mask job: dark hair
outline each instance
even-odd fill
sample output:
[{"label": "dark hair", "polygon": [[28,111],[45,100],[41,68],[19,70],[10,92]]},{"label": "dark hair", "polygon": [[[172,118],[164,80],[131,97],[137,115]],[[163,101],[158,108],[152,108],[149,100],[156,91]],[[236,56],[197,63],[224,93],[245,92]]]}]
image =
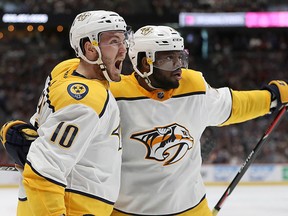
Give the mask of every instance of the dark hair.
[{"label": "dark hair", "polygon": [[84,55],[85,55],[85,51],[84,46],[86,42],[90,42],[90,41],[89,37],[87,37],[80,39],[80,40],[79,44],[80,42],[80,47],[83,54]]}]

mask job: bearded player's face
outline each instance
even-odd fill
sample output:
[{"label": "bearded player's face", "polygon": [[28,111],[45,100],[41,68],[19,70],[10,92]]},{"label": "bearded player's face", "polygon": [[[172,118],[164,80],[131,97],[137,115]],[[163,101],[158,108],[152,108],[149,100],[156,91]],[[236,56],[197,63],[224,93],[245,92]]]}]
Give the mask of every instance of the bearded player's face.
[{"label": "bearded player's face", "polygon": [[153,86],[157,88],[161,88],[167,90],[180,87],[179,86],[179,82],[182,78],[181,73],[182,75],[182,71],[181,68],[184,67],[184,63],[186,66],[186,56],[183,56],[183,51],[166,51],[162,52],[157,52],[155,55],[155,61],[153,64],[154,68],[153,69],[153,74],[148,78],[150,79]]}]

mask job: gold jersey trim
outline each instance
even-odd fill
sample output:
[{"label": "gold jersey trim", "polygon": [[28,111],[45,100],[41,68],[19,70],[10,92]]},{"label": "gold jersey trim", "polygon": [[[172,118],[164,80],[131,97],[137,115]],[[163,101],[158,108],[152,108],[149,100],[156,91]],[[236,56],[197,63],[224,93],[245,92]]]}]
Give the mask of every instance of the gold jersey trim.
[{"label": "gold jersey trim", "polygon": [[48,85],[46,97],[50,107],[54,112],[63,108],[70,105],[77,104],[82,104],[86,106],[91,107],[99,116],[104,113],[107,104],[109,100],[109,96],[108,91],[109,86],[108,81],[102,81],[95,79],[88,79],[84,77],[72,75],[77,68],[79,64],[79,59],[71,59],[60,63],[53,69],[50,75],[50,81]]},{"label": "gold jersey trim", "polygon": [[182,69],[182,79],[180,80],[180,84],[178,88],[169,90],[168,91],[160,89],[157,89],[153,91],[148,91],[139,85],[138,81],[135,77],[135,71],[130,75],[126,76],[122,75],[121,78],[121,82],[117,83],[111,83],[111,91],[116,99],[117,100],[131,100],[148,99],[152,99],[160,101],[164,101],[172,98],[183,97],[191,95],[200,94],[205,94],[206,90],[205,82],[202,73],[188,69]]}]

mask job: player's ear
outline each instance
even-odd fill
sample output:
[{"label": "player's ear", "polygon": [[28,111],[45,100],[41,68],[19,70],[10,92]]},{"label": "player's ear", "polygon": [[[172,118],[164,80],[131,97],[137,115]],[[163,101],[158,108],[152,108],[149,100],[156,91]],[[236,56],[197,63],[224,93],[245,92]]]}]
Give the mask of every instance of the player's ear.
[{"label": "player's ear", "polygon": [[94,47],[90,41],[86,41],[88,42],[85,42],[84,47],[85,51],[90,52],[96,52],[96,51]]},{"label": "player's ear", "polygon": [[84,45],[83,44],[84,48],[85,54],[88,59],[91,60],[97,60],[99,56],[99,55],[97,51],[93,45],[90,41],[86,41]]},{"label": "player's ear", "polygon": [[147,57],[143,57],[141,60],[142,67],[145,71],[149,71],[150,70],[150,66],[147,61],[149,59]]}]

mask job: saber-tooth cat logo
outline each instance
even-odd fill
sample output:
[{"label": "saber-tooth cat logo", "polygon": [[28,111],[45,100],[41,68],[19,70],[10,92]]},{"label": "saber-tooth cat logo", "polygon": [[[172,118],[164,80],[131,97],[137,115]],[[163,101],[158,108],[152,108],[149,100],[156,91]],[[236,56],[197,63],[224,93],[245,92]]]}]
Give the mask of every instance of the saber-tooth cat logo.
[{"label": "saber-tooth cat logo", "polygon": [[157,161],[164,161],[164,166],[173,164],[180,160],[184,157],[188,150],[192,148],[194,143],[194,139],[186,128],[176,123],[170,125],[161,127],[157,127],[151,130],[146,131],[137,133],[132,135],[131,138],[137,140],[141,142],[146,146],[147,150],[146,159],[153,159]]}]

